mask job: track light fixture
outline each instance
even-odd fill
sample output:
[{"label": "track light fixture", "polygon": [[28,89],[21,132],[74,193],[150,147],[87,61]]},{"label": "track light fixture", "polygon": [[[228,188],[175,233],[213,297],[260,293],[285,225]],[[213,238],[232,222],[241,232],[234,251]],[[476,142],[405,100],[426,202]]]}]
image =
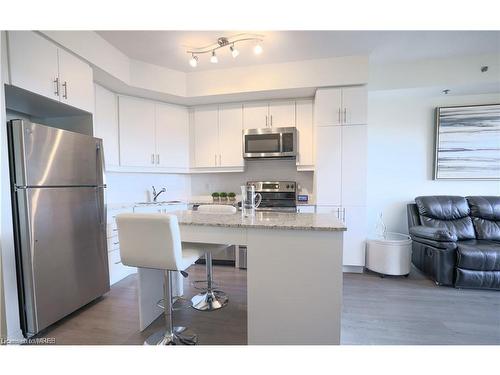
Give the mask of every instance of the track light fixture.
[{"label": "track light fixture", "polygon": [[186,52],[190,54],[191,56],[189,63],[192,68],[197,67],[199,60],[198,55],[207,53],[211,53],[210,60],[211,63],[218,63],[218,57],[216,54],[216,50],[226,47],[229,47],[232,57],[236,58],[241,52],[236,48],[235,44],[247,41],[252,41],[256,42],[253,50],[256,55],[262,54],[263,50],[261,43],[262,43],[264,37],[262,35],[254,34],[239,34],[231,37],[219,37],[216,43],[203,47],[197,48],[189,48]]}]

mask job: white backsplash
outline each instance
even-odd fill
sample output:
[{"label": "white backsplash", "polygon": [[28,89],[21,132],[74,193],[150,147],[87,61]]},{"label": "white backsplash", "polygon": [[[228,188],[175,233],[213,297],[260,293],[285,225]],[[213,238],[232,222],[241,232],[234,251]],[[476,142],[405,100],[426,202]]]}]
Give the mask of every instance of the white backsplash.
[{"label": "white backsplash", "polygon": [[161,200],[171,200],[187,198],[190,196],[190,176],[182,174],[158,174],[136,173],[108,173],[106,174],[107,192],[107,202],[112,204],[117,203],[142,202],[151,200],[151,187],[154,185],[157,191],[166,186],[167,191],[161,195]]},{"label": "white backsplash", "polygon": [[298,182],[298,192],[311,195],[313,191],[313,172],[297,172],[295,162],[290,160],[262,160],[258,161],[246,161],[245,172],[231,173],[176,174],[121,173],[114,173],[108,172],[106,176],[107,190],[107,202],[111,204],[151,201],[151,186],[155,186],[158,190],[163,187],[167,187],[167,192],[161,195],[161,200],[172,200],[190,198],[194,196],[206,196],[216,191],[220,191],[240,193],[240,186],[251,180],[269,180],[274,181],[278,180],[294,181]]},{"label": "white backsplash", "polygon": [[251,180],[261,181],[265,180],[276,181],[284,180],[285,181],[297,181],[299,188],[297,192],[307,194],[312,194],[313,190],[313,172],[298,172],[296,169],[295,160],[254,160],[252,161],[246,160],[245,172],[233,173],[217,173],[195,174],[191,175],[191,195],[208,195],[215,191],[234,192],[239,194],[240,186]]}]

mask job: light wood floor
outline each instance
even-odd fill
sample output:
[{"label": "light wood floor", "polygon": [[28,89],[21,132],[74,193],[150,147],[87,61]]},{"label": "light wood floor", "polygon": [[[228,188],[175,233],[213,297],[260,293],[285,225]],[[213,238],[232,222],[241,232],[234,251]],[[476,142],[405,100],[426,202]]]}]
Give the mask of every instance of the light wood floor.
[{"label": "light wood floor", "polygon": [[[342,327],[342,344],[500,344],[500,291],[461,290],[445,287],[437,287],[415,269],[408,278],[387,277],[383,279],[374,274],[344,274],[344,293]],[[107,295],[66,318],[42,333],[39,337],[56,337],[56,344],[141,344],[147,336],[162,327],[163,317],[159,318],[141,334],[138,329],[137,291],[134,274],[113,286]],[[226,266],[214,266],[214,274],[231,299],[226,308],[212,312],[199,312],[192,309],[175,312],[176,325],[188,325],[199,335],[199,344],[246,344],[246,271]],[[192,281],[204,277],[204,265],[194,265],[188,270]],[[185,280],[185,294],[189,296],[196,293]]]}]

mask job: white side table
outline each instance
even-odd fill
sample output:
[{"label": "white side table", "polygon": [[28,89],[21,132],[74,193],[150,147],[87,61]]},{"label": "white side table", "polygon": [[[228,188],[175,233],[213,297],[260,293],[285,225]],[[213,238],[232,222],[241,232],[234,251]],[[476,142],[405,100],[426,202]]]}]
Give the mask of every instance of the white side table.
[{"label": "white side table", "polygon": [[384,238],[375,238],[367,240],[366,253],[366,261],[365,265],[368,269],[378,273],[383,277],[385,275],[393,275],[397,276],[401,275],[408,276],[410,272],[412,240],[408,235],[397,233],[387,232]]}]

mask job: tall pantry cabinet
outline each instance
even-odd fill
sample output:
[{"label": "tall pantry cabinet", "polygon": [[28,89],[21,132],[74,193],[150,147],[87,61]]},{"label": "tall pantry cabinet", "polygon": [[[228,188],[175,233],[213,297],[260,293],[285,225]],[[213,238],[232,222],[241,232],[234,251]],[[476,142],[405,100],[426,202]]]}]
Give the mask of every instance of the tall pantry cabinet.
[{"label": "tall pantry cabinet", "polygon": [[334,213],[346,224],[347,230],[344,235],[343,265],[346,271],[362,272],[365,262],[365,243],[367,234],[366,195],[367,171],[367,91],[365,86],[318,89],[315,98],[314,111],[316,142],[316,154],[315,185],[317,213]]}]

